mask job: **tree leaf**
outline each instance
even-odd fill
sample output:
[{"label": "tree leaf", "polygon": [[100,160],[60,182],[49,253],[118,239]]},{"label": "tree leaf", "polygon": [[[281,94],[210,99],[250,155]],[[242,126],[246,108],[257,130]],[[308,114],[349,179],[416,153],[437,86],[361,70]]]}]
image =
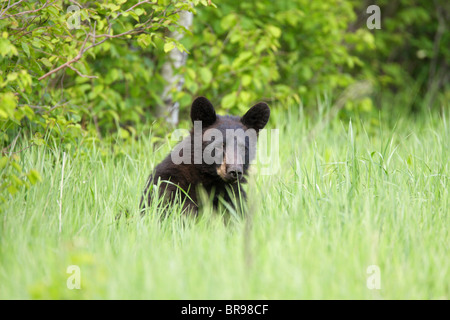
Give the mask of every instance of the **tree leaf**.
[{"label": "tree leaf", "polygon": [[222,100],[222,107],[225,109],[229,109],[235,106],[237,98],[235,92],[233,92],[231,93],[226,95]]},{"label": "tree leaf", "polygon": [[169,52],[175,48],[175,44],[172,42],[168,42],[164,44],[164,52],[167,52],[165,53]]},{"label": "tree leaf", "polygon": [[199,70],[200,79],[201,78],[203,83],[208,84],[211,82],[213,76],[212,73],[209,68],[203,67]]},{"label": "tree leaf", "polygon": [[37,182],[41,182],[42,180],[41,176],[37,170],[33,169],[31,169],[27,175],[27,177],[31,184],[36,184]]},{"label": "tree leaf", "polygon": [[9,159],[9,158],[5,156],[1,158],[0,159],[0,170],[4,169],[8,163]]},{"label": "tree leaf", "polygon": [[22,42],[21,45],[23,50],[26,54],[29,59],[30,57],[30,53],[29,46],[24,42]]}]

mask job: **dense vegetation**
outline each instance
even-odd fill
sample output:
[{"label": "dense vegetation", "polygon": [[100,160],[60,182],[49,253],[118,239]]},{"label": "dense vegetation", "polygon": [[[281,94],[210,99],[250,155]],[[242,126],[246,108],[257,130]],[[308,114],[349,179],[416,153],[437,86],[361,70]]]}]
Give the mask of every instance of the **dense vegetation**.
[{"label": "dense vegetation", "polygon": [[[448,298],[449,261],[446,252],[449,199],[449,81],[450,42],[448,1],[380,0],[381,29],[369,29],[367,25],[369,1],[343,0],[316,1],[304,0],[222,0],[136,0],[90,1],[60,0],[2,0],[0,10],[0,297],[69,298],[139,297],[154,298],[270,298],[373,297],[364,284],[366,265],[378,264],[385,276],[382,298]],[[221,113],[240,114],[259,99],[268,102],[273,112],[268,128],[280,129],[281,168],[280,175],[252,179],[254,204],[263,204],[250,220],[238,221],[226,230],[215,214],[207,215],[197,224],[176,219],[161,227],[152,216],[140,220],[136,214],[138,198],[150,169],[168,152],[171,129],[162,93],[166,88],[163,67],[173,49],[187,53],[187,60],[174,72],[182,77],[181,85],[169,88],[173,102],[180,106],[179,127],[189,127],[188,112],[194,96],[207,96]],[[82,292],[69,291],[60,282],[66,279],[65,268],[70,264],[80,265],[90,274]],[[193,12],[193,24],[187,29],[180,21],[181,12]],[[164,288],[166,271],[172,280],[181,273],[185,278]],[[273,274],[293,275],[282,280]],[[143,261],[130,268],[128,261]],[[116,290],[130,283],[128,291]],[[205,270],[217,270],[217,278]],[[180,40],[173,36],[174,31],[182,35]],[[196,292],[191,285],[201,283]],[[203,265],[189,257],[207,262]]]},{"label": "dense vegetation", "polygon": [[[28,190],[20,190],[0,216],[0,298],[67,299],[299,299],[449,299],[450,261],[448,257],[450,188],[450,119],[432,116],[417,122],[400,120],[395,131],[381,123],[375,136],[367,132],[368,122],[342,122],[336,119],[320,131],[323,123],[310,120],[296,108],[287,111],[275,110],[272,115],[280,130],[281,169],[275,176],[253,175],[248,190],[251,210],[246,220],[233,217],[226,227],[221,214],[206,210],[198,220],[182,219],[179,206],[174,208],[169,219],[160,224],[155,208],[142,218],[138,212],[139,197],[150,169],[167,155],[169,146],[153,150],[151,135],[118,147],[124,151],[120,156],[104,155],[98,148],[84,155],[70,156],[43,148],[31,148],[24,156],[24,167],[34,167],[42,173],[42,182]],[[73,272],[68,267],[74,265],[80,268],[80,290],[70,290],[66,284]],[[371,266],[379,267],[380,289],[370,287]],[[317,132],[311,140],[307,138],[311,130]],[[118,216],[126,208],[130,214]]]},{"label": "dense vegetation", "polygon": [[[308,112],[313,110],[319,96],[336,101],[345,89],[357,85],[351,96],[344,96],[340,103],[341,115],[371,114],[376,121],[378,109],[417,111],[424,108],[441,109],[449,101],[448,78],[448,62],[450,58],[450,35],[446,32],[447,2],[378,1],[382,12],[381,29],[370,30],[365,26],[369,16],[365,2],[336,0],[330,1],[242,1],[224,0],[218,7],[209,1],[134,1],[119,0],[94,2],[58,1],[3,1],[0,13],[0,145],[2,152],[0,163],[3,180],[0,189],[3,202],[19,189],[40,180],[39,171],[23,171],[16,140],[27,139],[30,147],[51,147],[56,144],[72,154],[79,151],[80,147],[117,139],[135,139],[156,119],[152,130],[160,136],[166,131],[161,96],[165,83],[160,73],[168,51],[177,49],[189,52],[186,64],[176,71],[184,77],[182,90],[173,89],[173,100],[180,103],[182,119],[194,96],[206,95],[224,111],[235,112],[242,111],[255,101],[265,99],[274,107],[283,108],[292,105],[304,105]],[[195,12],[193,27],[189,30],[178,24],[179,12],[183,10]],[[184,33],[184,38],[179,41],[167,35],[174,30]],[[79,17],[69,6],[80,8]]]}]

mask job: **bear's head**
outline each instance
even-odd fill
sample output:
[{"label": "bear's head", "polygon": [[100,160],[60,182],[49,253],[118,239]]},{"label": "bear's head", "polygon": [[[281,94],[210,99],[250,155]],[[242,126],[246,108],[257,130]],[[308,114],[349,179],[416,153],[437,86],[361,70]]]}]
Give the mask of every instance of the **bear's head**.
[{"label": "bear's head", "polygon": [[199,97],[194,100],[190,114],[194,127],[191,133],[191,139],[194,164],[198,166],[202,171],[217,176],[224,181],[228,183],[234,183],[238,181],[242,181],[248,170],[250,163],[256,157],[256,144],[259,131],[264,128],[268,121],[270,116],[270,109],[268,105],[263,102],[258,103],[252,107],[241,117],[228,115],[224,116],[217,115],[211,102],[204,97]]}]

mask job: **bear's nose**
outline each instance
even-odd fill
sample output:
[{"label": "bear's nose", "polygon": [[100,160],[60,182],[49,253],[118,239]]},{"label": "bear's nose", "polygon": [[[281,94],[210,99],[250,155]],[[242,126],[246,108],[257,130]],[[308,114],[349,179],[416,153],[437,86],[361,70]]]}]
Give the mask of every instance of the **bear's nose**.
[{"label": "bear's nose", "polygon": [[241,179],[243,174],[243,170],[241,168],[235,167],[234,168],[230,168],[230,171],[229,169],[228,173],[232,178],[236,180],[240,180]]}]

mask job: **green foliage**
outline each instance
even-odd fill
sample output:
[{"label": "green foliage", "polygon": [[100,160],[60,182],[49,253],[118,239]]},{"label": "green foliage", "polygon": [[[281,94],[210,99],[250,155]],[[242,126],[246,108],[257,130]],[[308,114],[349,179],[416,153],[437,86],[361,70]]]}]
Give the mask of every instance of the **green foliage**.
[{"label": "green foliage", "polygon": [[[186,91],[192,93],[201,92],[215,98],[224,110],[243,111],[252,103],[261,99],[272,101],[283,101],[283,105],[297,105],[302,102],[309,104],[315,100],[317,94],[348,86],[355,81],[349,72],[355,65],[363,63],[350,51],[349,44],[361,40],[355,38],[346,30],[351,20],[355,18],[351,2],[335,1],[320,2],[303,0],[291,1],[239,1],[221,1],[218,11],[210,8],[199,11],[192,38],[186,39],[186,46],[192,54],[184,70]],[[358,30],[363,36],[363,46],[370,46],[373,39],[367,30]],[[205,75],[201,70],[207,70],[212,76]]]},{"label": "green foliage", "polygon": [[[436,109],[447,108],[450,95],[448,61],[450,61],[450,37],[446,20],[448,20],[448,2],[443,0],[431,1],[392,1],[382,0],[376,2],[381,12],[381,29],[370,30],[372,46],[366,47],[356,43],[354,51],[363,63],[356,66],[355,73],[359,78],[369,79],[374,86],[374,92],[372,96],[377,103],[392,110],[392,100],[396,100],[395,109],[409,112],[424,109]],[[365,28],[368,14],[364,14],[351,24],[352,29]],[[359,12],[365,12],[365,8],[358,3]],[[391,100],[390,104],[384,104],[386,100]]]},{"label": "green foliage", "polygon": [[[74,3],[69,1],[34,1],[2,2],[0,13],[0,141],[3,157],[8,158],[9,168],[19,164],[13,155],[17,150],[14,138],[20,136],[22,131],[29,133],[31,143],[37,146],[61,144],[69,149],[77,150],[79,145],[96,143],[101,139],[127,138],[134,135],[151,117],[153,108],[160,100],[159,94],[164,83],[158,73],[161,62],[157,57],[174,48],[185,50],[180,42],[166,36],[165,30],[187,31],[177,23],[180,10],[194,11],[194,6],[205,1],[131,1],[117,0],[112,1],[82,2],[78,11],[70,8]],[[7,189],[11,195],[24,181],[10,170],[3,169],[0,195]],[[38,181],[35,171],[31,171],[30,182]]]},{"label": "green foliage", "polygon": [[15,154],[11,156],[4,156],[0,158],[0,175],[1,179],[0,190],[3,193],[0,193],[0,203],[6,201],[6,193],[12,196],[16,194],[20,188],[24,187],[28,188],[32,185],[34,185],[38,182],[42,181],[40,173],[34,169],[31,169],[27,172],[25,172],[20,164],[20,159],[18,155]]},{"label": "green foliage", "polygon": [[[192,57],[181,71],[186,79],[185,92],[179,94],[182,99],[186,93],[194,94],[198,92],[212,97],[226,110],[236,108],[243,109],[256,100],[282,101],[284,106],[301,103],[309,108],[317,104],[317,96],[328,95],[336,99],[342,90],[360,81],[369,81],[372,85],[372,92],[362,93],[359,98],[346,103],[346,111],[368,113],[383,107],[382,98],[388,93],[402,97],[401,106],[396,107],[409,111],[425,105],[429,108],[448,106],[449,89],[448,84],[448,62],[450,58],[450,40],[445,21],[445,1],[413,3],[402,1],[379,1],[381,13],[381,29],[368,30],[366,23],[370,15],[366,11],[368,5],[364,2],[335,0],[331,1],[284,0],[276,1],[241,1],[225,0],[220,2],[219,9],[206,8],[198,12],[192,37],[187,37],[185,43]],[[204,76],[206,68],[212,76]],[[425,101],[424,97],[428,94],[432,98]]]}]

